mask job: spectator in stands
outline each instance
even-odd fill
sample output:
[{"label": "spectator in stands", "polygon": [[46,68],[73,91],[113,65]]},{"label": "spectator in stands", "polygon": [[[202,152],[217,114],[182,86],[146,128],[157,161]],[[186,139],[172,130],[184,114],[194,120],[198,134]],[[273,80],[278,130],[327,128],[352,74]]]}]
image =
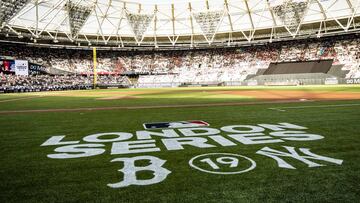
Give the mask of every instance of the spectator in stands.
[{"label": "spectator in stands", "polygon": [[[271,62],[316,60],[325,59],[333,59],[335,64],[340,64],[344,65],[343,69],[348,71],[347,78],[351,78],[360,77],[360,40],[355,36],[350,35],[343,36],[302,41],[294,41],[274,43],[263,45],[238,48],[216,49],[188,51],[144,52],[140,52],[98,51],[98,73],[117,75],[124,73],[129,73],[146,74],[149,76],[140,76],[139,84],[154,83],[190,83],[243,81],[250,76],[255,74],[261,69],[266,69]],[[0,48],[0,58],[3,57],[17,59],[26,59],[31,62],[36,63],[55,70],[61,70],[66,73],[71,74],[91,75],[93,66],[91,50],[78,50],[56,49],[29,47],[7,45]],[[99,79],[103,83],[118,83],[118,79],[109,76]]]}]

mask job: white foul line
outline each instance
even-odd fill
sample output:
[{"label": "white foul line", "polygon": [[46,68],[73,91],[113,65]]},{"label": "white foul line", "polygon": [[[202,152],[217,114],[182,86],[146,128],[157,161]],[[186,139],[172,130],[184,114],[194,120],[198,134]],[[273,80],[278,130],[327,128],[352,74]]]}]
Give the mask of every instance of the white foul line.
[{"label": "white foul line", "polygon": [[360,103],[356,103],[354,104],[346,104],[324,105],[320,105],[304,106],[288,107],[269,108],[268,109],[282,112],[287,111],[283,109],[296,109],[313,108],[319,108],[336,107],[343,107],[356,106],[360,106]]}]

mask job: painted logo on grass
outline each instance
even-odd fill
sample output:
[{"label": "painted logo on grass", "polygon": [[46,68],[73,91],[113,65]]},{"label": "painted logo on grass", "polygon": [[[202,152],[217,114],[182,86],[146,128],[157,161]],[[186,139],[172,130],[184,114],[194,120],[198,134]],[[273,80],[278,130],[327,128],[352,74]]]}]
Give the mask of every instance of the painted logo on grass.
[{"label": "painted logo on grass", "polygon": [[236,174],[244,173],[253,170],[256,166],[256,162],[251,159],[245,156],[236,154],[226,153],[207,153],[209,154],[204,154],[194,157],[189,161],[189,165],[194,168],[200,171],[208,173],[217,174],[221,174],[225,175]]},{"label": "painted logo on grass", "polygon": [[143,124],[144,128],[147,129],[156,129],[173,128],[183,128],[196,127],[200,127],[209,126],[209,124],[207,122],[199,120],[194,120],[192,121],[183,121],[169,122],[165,122],[147,123]]},{"label": "painted logo on grass", "polygon": [[[131,132],[118,131],[114,132],[102,132],[88,135],[80,139],[72,140],[64,135],[54,135],[47,140],[40,146],[53,146],[57,147],[47,157],[53,159],[71,159],[97,156],[106,153],[116,157],[110,162],[118,165],[119,169],[113,173],[121,173],[121,179],[114,179],[107,185],[111,188],[121,188],[135,185],[142,186],[161,183],[167,179],[174,169],[169,168],[166,160],[148,153],[194,149],[200,150],[251,145],[255,150],[252,154],[248,152],[246,156],[228,153],[209,153],[195,156],[188,161],[191,168],[207,173],[225,175],[231,174],[235,176],[252,170],[256,167],[255,156],[266,157],[273,160],[279,168],[296,170],[298,166],[292,163],[296,161],[308,167],[321,167],[329,164],[342,165],[343,160],[329,157],[315,153],[309,148],[305,148],[289,146],[268,146],[276,143],[313,141],[324,139],[322,135],[309,133],[307,127],[289,123],[277,123],[273,124],[265,123],[249,125],[227,125],[219,128],[209,127],[209,124],[203,121],[182,121],[178,122],[148,123],[143,126],[148,129]],[[138,174],[152,173],[152,178],[145,178]],[[180,159],[187,158],[174,155]],[[238,147],[240,154],[242,147]],[[146,163],[139,166],[139,162]]]}]

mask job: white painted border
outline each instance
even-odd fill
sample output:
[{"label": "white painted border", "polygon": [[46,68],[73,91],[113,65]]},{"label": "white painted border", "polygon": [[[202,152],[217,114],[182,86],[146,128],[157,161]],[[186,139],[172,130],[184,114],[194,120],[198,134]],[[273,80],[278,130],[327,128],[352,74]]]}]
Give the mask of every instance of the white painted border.
[{"label": "white painted border", "polygon": [[287,111],[284,109],[297,109],[314,108],[319,108],[336,107],[347,107],[356,106],[360,106],[360,103],[351,103],[349,104],[342,104],[326,105],[317,105],[301,106],[296,106],[284,107],[268,108],[270,110],[280,111],[282,112]]},{"label": "white painted border", "polygon": [[[255,167],[256,169],[256,162],[253,160],[245,156],[237,154],[225,153],[209,153],[205,154],[202,154],[194,157],[189,161],[189,165],[194,168],[200,171],[213,174],[220,174],[224,175],[239,174],[244,173],[253,170]],[[243,158],[251,162],[251,166],[247,169],[241,171],[233,172],[218,172],[205,170],[193,164],[193,161],[198,158],[201,157],[206,156],[209,155],[229,155]]]}]

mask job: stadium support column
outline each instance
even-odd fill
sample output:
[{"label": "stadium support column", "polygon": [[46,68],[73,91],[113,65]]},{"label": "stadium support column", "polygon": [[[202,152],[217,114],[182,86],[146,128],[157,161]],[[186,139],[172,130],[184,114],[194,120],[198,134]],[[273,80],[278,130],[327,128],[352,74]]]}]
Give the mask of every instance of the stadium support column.
[{"label": "stadium support column", "polygon": [[232,33],[234,32],[232,20],[230,13],[229,8],[228,0],[224,0],[224,4],[226,9],[226,13],[228,18],[229,23],[231,32],[229,32],[229,36],[228,45],[229,46],[231,45],[232,37]]},{"label": "stadium support column", "polygon": [[193,22],[192,11],[192,7],[190,1],[188,4],[188,8],[190,13],[190,17],[191,33],[191,43],[190,47],[193,48],[194,42],[194,27]]},{"label": "stadium support column", "polygon": [[172,18],[171,16],[172,24],[172,28],[173,38],[175,35],[175,19],[176,21],[175,16],[175,11],[174,4],[171,4],[171,8]]},{"label": "stadium support column", "polygon": [[96,89],[97,81],[97,56],[96,47],[94,47],[93,50],[93,66],[94,64],[93,69],[93,85],[94,89]]},{"label": "stadium support column", "polygon": [[155,5],[154,14],[155,15],[154,18],[154,44],[155,48],[158,48],[157,39],[157,22],[158,20],[157,15],[158,11],[158,7],[159,6]]}]

